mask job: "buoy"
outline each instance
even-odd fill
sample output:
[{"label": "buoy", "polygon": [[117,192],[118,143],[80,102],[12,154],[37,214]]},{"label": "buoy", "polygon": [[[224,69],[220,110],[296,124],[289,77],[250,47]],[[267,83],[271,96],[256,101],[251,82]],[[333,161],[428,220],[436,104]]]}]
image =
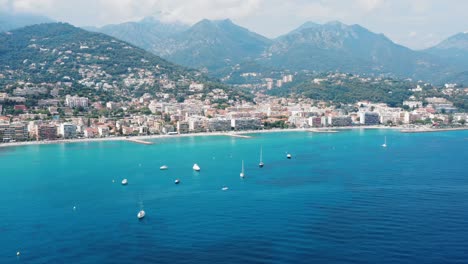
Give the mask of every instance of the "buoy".
[{"label": "buoy", "polygon": [[20,256],[20,252],[19,251],[15,254],[18,256]]}]

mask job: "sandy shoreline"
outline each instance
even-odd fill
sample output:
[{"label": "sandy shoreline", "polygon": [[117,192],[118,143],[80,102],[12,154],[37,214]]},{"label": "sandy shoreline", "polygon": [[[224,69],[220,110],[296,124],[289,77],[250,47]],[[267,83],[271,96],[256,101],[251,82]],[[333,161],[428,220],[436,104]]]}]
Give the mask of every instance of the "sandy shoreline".
[{"label": "sandy shoreline", "polygon": [[300,132],[323,133],[336,133],[343,130],[374,129],[380,129],[399,130],[403,133],[417,133],[440,132],[468,130],[468,127],[458,128],[443,128],[439,129],[425,128],[390,127],[382,126],[362,126],[360,127],[344,127],[322,128],[302,128],[282,129],[260,130],[239,131],[227,132],[208,132],[188,134],[172,135],[152,135],[144,136],[122,137],[91,138],[74,139],[47,141],[32,141],[24,142],[0,143],[0,148],[7,147],[29,146],[34,145],[62,144],[73,143],[97,142],[112,141],[127,141],[135,143],[142,141],[154,139],[167,138],[192,137],[211,136],[229,136],[241,138],[251,138],[245,134],[271,133],[290,132]]}]

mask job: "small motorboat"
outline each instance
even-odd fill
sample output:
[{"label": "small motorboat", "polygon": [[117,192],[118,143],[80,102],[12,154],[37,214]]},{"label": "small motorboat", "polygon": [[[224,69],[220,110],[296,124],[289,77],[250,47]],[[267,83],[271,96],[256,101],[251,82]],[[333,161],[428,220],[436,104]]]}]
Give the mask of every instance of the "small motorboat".
[{"label": "small motorboat", "polygon": [[199,164],[194,164],[193,166],[193,170],[195,171],[199,171],[202,169],[197,165]]},{"label": "small motorboat", "polygon": [[177,184],[181,183],[180,182],[179,178],[178,180],[177,178],[174,183]]},{"label": "small motorboat", "polygon": [[241,178],[244,178],[245,177],[244,168],[244,162],[242,159],[242,169],[240,175]]},{"label": "small motorboat", "polygon": [[292,157],[292,155],[288,153],[287,155],[287,159],[291,159]]},{"label": "small motorboat", "polygon": [[146,211],[142,210],[138,212],[137,217],[139,219],[140,219],[144,218],[146,213],[144,212]]},{"label": "small motorboat", "polygon": [[127,185],[128,184],[128,180],[127,179],[123,179],[121,183],[123,185]]},{"label": "small motorboat", "polygon": [[263,168],[264,166],[263,157],[262,152],[263,152],[261,147],[260,153],[260,157],[259,168]]},{"label": "small motorboat", "polygon": [[167,170],[168,168],[168,166],[166,165],[164,165],[160,167],[160,170]]},{"label": "small motorboat", "polygon": [[384,139],[384,144],[382,144],[382,147],[385,148],[387,147],[387,144],[386,135]]},{"label": "small motorboat", "polygon": [[223,187],[222,189],[223,191],[227,191],[228,189],[228,187]]}]

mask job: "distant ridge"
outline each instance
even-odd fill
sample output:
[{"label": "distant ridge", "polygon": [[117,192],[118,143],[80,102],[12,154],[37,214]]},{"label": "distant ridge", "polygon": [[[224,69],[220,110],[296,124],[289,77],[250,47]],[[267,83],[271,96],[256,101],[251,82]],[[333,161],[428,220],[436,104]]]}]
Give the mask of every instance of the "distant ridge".
[{"label": "distant ridge", "polygon": [[54,22],[53,20],[44,16],[37,15],[25,13],[14,13],[16,14],[2,13],[0,10],[0,32],[12,30],[23,27],[37,24]]},{"label": "distant ridge", "polygon": [[462,78],[468,70],[466,46],[464,40],[467,34],[461,33],[433,48],[422,51],[415,51],[393,42],[383,34],[374,33],[359,25],[348,25],[338,21],[333,21],[323,24],[308,21],[290,32],[275,39],[270,39],[237,25],[230,20],[202,20],[192,26],[163,23],[154,18],[140,21],[107,26],[97,30],[136,45],[169,60],[188,67],[206,70],[213,75],[221,78],[233,71],[242,72],[243,65],[257,65],[263,69],[325,71],[338,71],[361,74],[371,74],[430,81],[437,83],[453,78],[457,81],[468,81],[468,77]]}]

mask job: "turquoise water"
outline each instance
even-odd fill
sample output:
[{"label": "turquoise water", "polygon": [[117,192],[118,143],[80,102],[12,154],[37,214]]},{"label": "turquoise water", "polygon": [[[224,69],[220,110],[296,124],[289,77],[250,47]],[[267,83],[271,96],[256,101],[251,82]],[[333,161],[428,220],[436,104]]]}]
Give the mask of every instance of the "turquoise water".
[{"label": "turquoise water", "polygon": [[[0,187],[0,263],[466,263],[468,259],[468,131],[401,135],[395,131],[374,130],[370,131],[347,131],[336,134],[314,134],[305,132],[256,134],[250,139],[223,137],[225,136],[157,139],[157,144],[149,146],[125,142],[103,142],[32,146],[0,149],[1,182]],[[258,168],[260,146],[263,146],[265,168]],[[245,160],[246,179],[239,178],[241,160]],[[148,213],[141,222],[135,217],[141,207]],[[193,163],[198,163],[202,170],[199,174],[192,171]],[[379,147],[387,135],[388,149]],[[122,186],[119,181],[128,177],[129,186]],[[166,164],[170,170],[160,172],[159,167]],[[286,151],[293,155],[292,160],[286,160]],[[180,186],[173,183],[178,177],[181,181]],[[229,191],[221,191],[222,186],[229,186]],[[16,251],[21,251],[21,257],[16,257]]]}]

